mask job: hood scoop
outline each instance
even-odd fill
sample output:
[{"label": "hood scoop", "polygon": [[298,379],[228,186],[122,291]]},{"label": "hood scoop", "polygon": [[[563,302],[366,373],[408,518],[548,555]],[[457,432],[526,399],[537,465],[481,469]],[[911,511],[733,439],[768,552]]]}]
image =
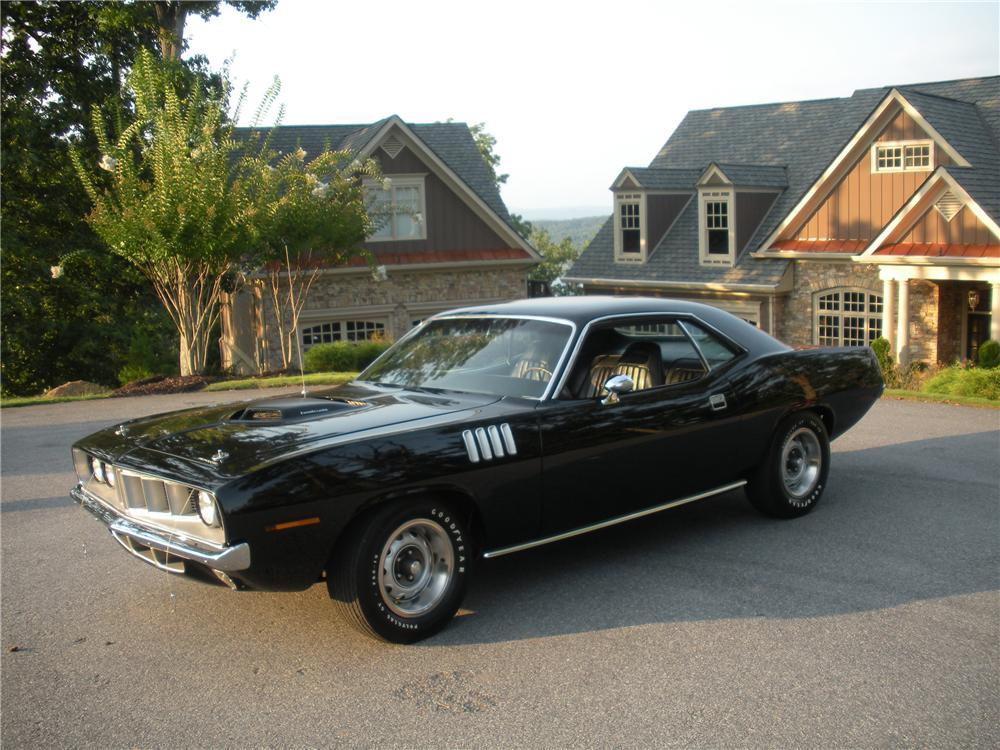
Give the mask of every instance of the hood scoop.
[{"label": "hood scoop", "polygon": [[270,400],[251,404],[231,415],[227,421],[276,424],[297,422],[322,418],[347,411],[357,409],[370,405],[366,402],[348,399],[326,398],[300,398],[294,398]]}]

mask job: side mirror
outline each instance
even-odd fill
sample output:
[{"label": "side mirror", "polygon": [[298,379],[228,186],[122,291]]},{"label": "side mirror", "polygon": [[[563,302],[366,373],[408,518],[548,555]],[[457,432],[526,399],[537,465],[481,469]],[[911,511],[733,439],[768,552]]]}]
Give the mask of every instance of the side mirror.
[{"label": "side mirror", "polygon": [[610,405],[618,403],[621,395],[630,392],[634,390],[634,382],[628,375],[616,375],[607,380],[604,385],[604,389],[608,392],[606,397],[600,402],[604,405]]}]

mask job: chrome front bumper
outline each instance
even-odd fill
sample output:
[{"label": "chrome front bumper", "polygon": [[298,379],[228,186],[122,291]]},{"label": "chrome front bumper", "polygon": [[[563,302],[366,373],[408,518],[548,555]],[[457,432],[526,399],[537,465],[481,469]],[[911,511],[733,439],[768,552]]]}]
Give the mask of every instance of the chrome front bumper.
[{"label": "chrome front bumper", "polygon": [[133,555],[161,569],[179,573],[184,572],[183,567],[171,562],[171,557],[198,563],[213,570],[227,573],[245,570],[251,566],[250,546],[245,543],[216,549],[198,546],[189,540],[181,541],[160,531],[141,526],[91,495],[78,485],[69,492],[72,499],[107,527],[114,538]]}]

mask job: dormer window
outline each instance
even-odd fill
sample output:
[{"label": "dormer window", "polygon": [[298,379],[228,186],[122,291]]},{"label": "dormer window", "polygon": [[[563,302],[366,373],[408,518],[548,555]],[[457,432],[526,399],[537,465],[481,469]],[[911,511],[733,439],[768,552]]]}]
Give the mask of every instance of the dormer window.
[{"label": "dormer window", "polygon": [[930,171],[933,165],[933,141],[908,141],[904,142],[888,142],[876,143],[872,148],[872,171],[877,173],[884,172]]},{"label": "dormer window", "polygon": [[615,196],[615,262],[629,263],[630,262],[641,263],[645,261],[647,252],[646,244],[646,201],[643,193],[620,193]]},{"label": "dormer window", "polygon": [[733,212],[733,194],[731,190],[701,190],[699,194],[699,254],[702,265],[733,265],[735,261],[735,230]]}]

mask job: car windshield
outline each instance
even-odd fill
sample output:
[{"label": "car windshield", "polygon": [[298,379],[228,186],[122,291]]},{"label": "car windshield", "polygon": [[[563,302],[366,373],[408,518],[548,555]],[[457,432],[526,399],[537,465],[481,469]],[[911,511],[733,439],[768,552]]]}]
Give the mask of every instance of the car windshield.
[{"label": "car windshield", "polygon": [[465,391],[501,396],[542,397],[572,333],[572,326],[568,323],[516,318],[455,318],[432,319],[415,334],[402,340],[359,376],[359,380],[405,387]]}]

